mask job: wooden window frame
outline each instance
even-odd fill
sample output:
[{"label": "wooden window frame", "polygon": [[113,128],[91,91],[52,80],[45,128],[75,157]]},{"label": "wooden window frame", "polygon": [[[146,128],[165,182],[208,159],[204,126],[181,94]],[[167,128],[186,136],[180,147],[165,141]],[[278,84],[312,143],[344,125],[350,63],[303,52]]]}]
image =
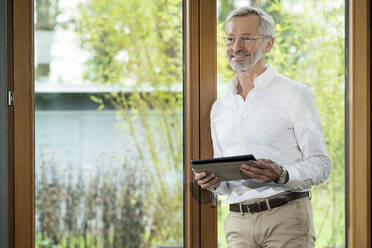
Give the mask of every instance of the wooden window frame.
[{"label": "wooden window frame", "polygon": [[[8,23],[6,15],[0,15],[0,182],[6,185],[0,185],[0,220],[1,218],[0,227],[0,247],[7,247],[9,243],[8,227],[8,204],[9,200],[8,181],[8,146],[9,148],[8,139],[8,106],[7,95],[8,89],[7,80],[8,76],[7,69],[7,28],[8,30],[7,23]],[[7,4],[6,0],[0,0],[0,13],[6,13]]]},{"label": "wooden window frame", "polygon": [[185,33],[184,52],[185,69],[184,90],[184,125],[185,129],[184,138],[184,159],[185,187],[184,196],[185,220],[184,247],[217,247],[217,206],[213,207],[211,203],[212,197],[211,191],[201,190],[194,180],[194,176],[191,170],[189,163],[192,159],[209,158],[213,156],[213,149],[210,134],[210,126],[209,117],[210,109],[217,96],[217,87],[216,82],[217,68],[216,63],[217,59],[216,48],[217,50],[216,35],[216,0],[184,0],[185,5],[184,9],[185,13],[184,20]]},{"label": "wooden window frame", "polygon": [[[209,116],[210,106],[216,98],[216,0],[184,0],[184,62],[185,66],[184,93],[184,164],[185,180],[184,184],[185,214],[185,247],[194,248],[202,248],[217,247],[217,207],[211,207],[211,193],[201,189],[195,184],[189,164],[190,159],[212,157],[212,146],[209,131]],[[14,132],[10,139],[11,150],[9,162],[9,185],[12,189],[9,194],[9,199],[13,199],[9,205],[9,247],[34,247],[34,104],[33,1],[8,0],[8,16],[12,17],[9,38],[10,49],[8,63],[10,75],[8,85],[14,85],[15,107],[9,109],[10,115],[14,115],[14,122],[10,122],[9,131]],[[348,187],[348,248],[371,247],[371,198],[371,173],[370,164],[371,160],[370,91],[370,0],[350,0],[348,11],[349,24],[348,51],[349,64],[348,69],[347,121],[348,125],[347,135]]]},{"label": "wooden window frame", "polygon": [[365,247],[371,247],[371,140],[371,125],[370,121],[371,117],[370,108],[371,101],[370,88],[371,81],[370,72],[371,55],[370,50],[370,0],[347,0],[348,34],[347,40],[348,44],[347,55],[348,59],[347,108],[347,147],[346,147],[348,167],[347,183],[348,201],[347,224],[347,233],[348,246],[352,248]]},{"label": "wooden window frame", "polygon": [[14,119],[12,123],[11,143],[13,144],[11,156],[12,160],[9,165],[10,176],[9,181],[9,186],[13,195],[8,198],[13,199],[9,205],[10,216],[9,231],[9,247],[34,247],[34,170],[35,163],[34,160],[34,50],[33,25],[34,1],[8,0],[8,15],[12,17],[9,38],[11,42],[9,54],[9,64],[8,66],[11,76],[8,83],[13,88],[15,101],[14,106],[11,110],[11,114]]}]

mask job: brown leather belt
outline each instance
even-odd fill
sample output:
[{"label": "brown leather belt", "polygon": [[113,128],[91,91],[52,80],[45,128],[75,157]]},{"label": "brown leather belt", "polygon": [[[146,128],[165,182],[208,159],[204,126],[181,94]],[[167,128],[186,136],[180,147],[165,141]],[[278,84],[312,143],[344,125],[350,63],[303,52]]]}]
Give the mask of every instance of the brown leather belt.
[{"label": "brown leather belt", "polygon": [[271,198],[267,200],[250,204],[230,204],[230,211],[234,212],[249,213],[255,213],[274,208],[284,205],[291,201],[309,196],[309,192],[292,192],[287,194],[278,196],[278,197]]}]

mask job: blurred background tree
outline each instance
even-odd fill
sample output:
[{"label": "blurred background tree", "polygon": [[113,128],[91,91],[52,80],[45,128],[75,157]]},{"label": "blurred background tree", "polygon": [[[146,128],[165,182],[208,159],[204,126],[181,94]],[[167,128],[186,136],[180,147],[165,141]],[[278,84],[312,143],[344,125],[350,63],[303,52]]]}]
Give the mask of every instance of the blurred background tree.
[{"label": "blurred background tree", "polygon": [[[68,167],[64,175],[57,171],[53,171],[53,176],[59,179],[58,189],[65,194],[65,198],[56,204],[56,209],[51,209],[48,201],[50,185],[37,177],[36,183],[40,189],[37,194],[39,208],[36,215],[46,223],[44,211],[49,210],[57,217],[55,226],[38,229],[36,245],[46,247],[58,246],[65,247],[155,247],[165,244],[183,245],[183,199],[182,102],[182,0],[143,1],[125,0],[82,0],[76,10],[77,19],[69,20],[80,40],[81,48],[90,55],[85,64],[84,78],[87,82],[111,89],[108,93],[91,94],[91,100],[99,104],[99,110],[105,110],[107,106],[114,107],[123,133],[129,130],[130,138],[129,145],[134,144],[135,150],[122,152],[122,168],[110,167],[110,160],[102,159],[101,164],[97,164],[97,173],[86,178],[74,176],[76,169]],[[38,25],[53,32],[60,23],[58,20],[60,0],[39,0],[36,4]],[[41,173],[49,173],[49,166],[53,166],[41,157],[38,162]],[[53,237],[54,229],[58,230],[58,238]],[[42,24],[44,19],[48,21],[49,26]],[[49,76],[49,71],[42,76]],[[126,154],[132,159],[125,159]]]},{"label": "blurred background tree", "polygon": [[80,36],[82,48],[91,54],[86,64],[85,79],[100,85],[109,85],[115,90],[102,96],[95,96],[91,99],[100,104],[101,110],[108,104],[114,106],[125,129],[129,130],[136,148],[136,162],[139,167],[144,168],[143,173],[147,183],[151,182],[151,186],[144,197],[143,204],[147,206],[144,214],[150,220],[145,230],[144,241],[147,247],[153,246],[156,242],[169,240],[181,244],[183,239],[182,166],[182,28],[182,0],[139,1],[127,0],[88,0],[80,5],[77,32]]}]

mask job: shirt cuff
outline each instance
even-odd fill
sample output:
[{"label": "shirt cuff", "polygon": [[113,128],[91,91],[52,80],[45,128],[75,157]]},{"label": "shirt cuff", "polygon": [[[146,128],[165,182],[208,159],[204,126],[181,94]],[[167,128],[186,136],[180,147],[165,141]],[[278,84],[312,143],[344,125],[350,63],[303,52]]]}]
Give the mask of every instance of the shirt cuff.
[{"label": "shirt cuff", "polygon": [[289,178],[288,182],[285,184],[283,185],[286,187],[296,189],[306,189],[308,186],[298,172],[297,168],[289,167],[285,167],[287,170]]},{"label": "shirt cuff", "polygon": [[225,193],[227,186],[226,182],[221,182],[219,186],[218,187],[214,189],[215,188],[209,188],[208,190],[215,193],[220,194],[225,194]]}]

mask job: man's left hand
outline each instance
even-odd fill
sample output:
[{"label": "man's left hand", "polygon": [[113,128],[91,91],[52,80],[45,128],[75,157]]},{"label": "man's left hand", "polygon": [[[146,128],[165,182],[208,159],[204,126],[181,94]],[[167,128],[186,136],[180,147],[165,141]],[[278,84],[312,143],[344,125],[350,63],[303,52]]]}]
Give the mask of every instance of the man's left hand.
[{"label": "man's left hand", "polygon": [[244,164],[240,168],[243,173],[255,179],[259,182],[261,183],[265,183],[269,182],[276,181],[278,180],[282,172],[282,168],[277,164],[271,160],[267,159],[258,159],[258,160],[254,162],[257,166],[257,167]]}]

